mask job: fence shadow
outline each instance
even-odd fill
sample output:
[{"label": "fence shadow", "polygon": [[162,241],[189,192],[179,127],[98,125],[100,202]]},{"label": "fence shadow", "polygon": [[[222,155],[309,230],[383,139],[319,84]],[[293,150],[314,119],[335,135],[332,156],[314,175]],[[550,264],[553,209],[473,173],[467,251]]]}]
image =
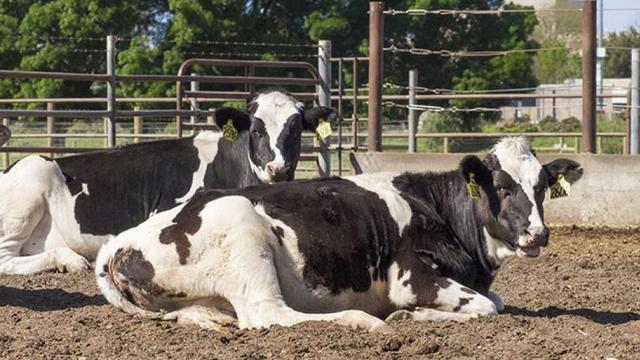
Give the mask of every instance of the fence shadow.
[{"label": "fence shadow", "polygon": [[618,325],[633,321],[640,320],[640,314],[633,312],[620,312],[604,311],[586,308],[565,309],[552,306],[542,309],[534,311],[517,307],[510,306],[506,306],[502,314],[518,315],[531,317],[550,318],[554,318],[565,315],[570,316],[578,316],[600,324],[614,325]]},{"label": "fence shadow", "polygon": [[95,295],[91,296],[78,292],[70,292],[60,289],[22,289],[4,286],[0,286],[0,307],[7,306],[13,306],[27,308],[34,311],[46,311],[59,310],[73,308],[79,308],[87,306],[101,306],[107,304],[106,300],[100,295]]}]

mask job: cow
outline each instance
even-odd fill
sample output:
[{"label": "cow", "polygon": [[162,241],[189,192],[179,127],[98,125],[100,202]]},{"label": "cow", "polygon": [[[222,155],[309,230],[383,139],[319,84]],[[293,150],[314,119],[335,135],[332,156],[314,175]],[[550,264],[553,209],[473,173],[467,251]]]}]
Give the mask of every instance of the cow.
[{"label": "cow", "polygon": [[397,319],[464,321],[474,317],[494,314],[503,308],[502,301],[490,288],[496,273],[509,256],[536,257],[549,240],[549,229],[544,225],[543,206],[546,188],[571,185],[582,176],[580,164],[561,158],[541,166],[525,138],[517,137],[500,140],[482,161],[474,155],[465,156],[456,170],[442,173],[377,173],[341,178],[302,180],[282,185],[258,186],[228,191],[207,191],[196,194],[187,203],[155,216],[138,226],[124,232],[101,249],[96,260],[95,274],[101,292],[110,303],[129,313],[155,319],[171,320],[217,330],[236,323],[241,328],[267,327],[274,324],[286,326],[309,320],[325,320],[375,331],[388,331],[386,321]]},{"label": "cow", "polygon": [[68,271],[88,269],[100,246],[121,232],[137,225],[156,213],[167,210],[187,200],[199,189],[225,189],[292,180],[300,154],[302,131],[314,131],[321,120],[331,124],[338,116],[333,108],[317,107],[304,111],[303,106],[290,95],[281,91],[269,91],[260,94],[247,105],[247,112],[231,108],[220,108],[215,113],[215,121],[224,132],[206,131],[192,137],[135,144],[53,160],[42,156],[30,156],[15,163],[0,173],[0,274],[28,274],[51,270]]}]

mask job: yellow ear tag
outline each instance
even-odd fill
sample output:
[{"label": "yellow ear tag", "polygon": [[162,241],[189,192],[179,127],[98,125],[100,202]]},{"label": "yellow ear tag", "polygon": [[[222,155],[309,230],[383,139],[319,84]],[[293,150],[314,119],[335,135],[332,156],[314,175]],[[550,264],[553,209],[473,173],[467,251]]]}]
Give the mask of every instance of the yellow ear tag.
[{"label": "yellow ear tag", "polygon": [[316,129],[316,134],[319,140],[323,140],[330,136],[331,136],[332,132],[331,124],[325,120],[321,119]]},{"label": "yellow ear tag", "polygon": [[234,142],[238,139],[238,133],[236,129],[234,128],[233,123],[233,119],[228,119],[226,124],[223,127],[223,138],[224,138],[229,141]]},{"label": "yellow ear tag", "polygon": [[475,173],[469,173],[469,181],[467,184],[467,190],[469,195],[472,199],[479,200],[481,197],[480,189],[478,184],[476,183],[475,178]]},{"label": "yellow ear tag", "polygon": [[565,179],[563,175],[559,175],[557,180],[555,184],[549,188],[550,196],[551,199],[568,196],[570,191],[571,184]]}]

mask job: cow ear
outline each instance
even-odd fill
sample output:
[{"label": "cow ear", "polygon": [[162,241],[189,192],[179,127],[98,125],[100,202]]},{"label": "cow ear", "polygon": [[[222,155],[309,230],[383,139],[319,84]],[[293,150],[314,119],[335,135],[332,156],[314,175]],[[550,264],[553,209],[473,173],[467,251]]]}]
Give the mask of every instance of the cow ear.
[{"label": "cow ear", "polygon": [[482,194],[494,194],[491,170],[486,165],[486,164],[477,157],[473,155],[466,155],[460,163],[460,170],[465,179],[468,195],[475,200],[480,200],[483,196]]},{"label": "cow ear", "polygon": [[246,131],[250,129],[251,123],[251,119],[249,115],[245,112],[241,110],[229,107],[223,107],[215,110],[215,120],[217,125],[222,129],[228,122],[230,119],[233,126],[238,132],[242,131]]},{"label": "cow ear", "polygon": [[556,182],[559,176],[562,175],[566,181],[572,184],[579,180],[583,174],[583,170],[580,164],[572,160],[564,158],[559,158],[561,159],[556,159],[542,166],[547,172],[550,176],[549,182],[548,186],[553,186]]},{"label": "cow ear", "polygon": [[0,146],[4,145],[10,138],[11,136],[11,132],[9,128],[3,125],[0,125]]},{"label": "cow ear", "polygon": [[467,155],[461,160],[460,165],[460,169],[465,178],[466,182],[470,182],[471,178],[471,174],[474,174],[475,181],[481,186],[486,185],[492,186],[493,181],[492,180],[491,171],[484,162],[480,160],[477,156],[473,155]]},{"label": "cow ear", "polygon": [[318,106],[311,109],[304,111],[302,115],[302,125],[304,130],[312,132],[315,132],[319,124],[320,120],[326,121],[333,127],[337,126],[338,118],[338,113],[334,108],[321,106]]}]

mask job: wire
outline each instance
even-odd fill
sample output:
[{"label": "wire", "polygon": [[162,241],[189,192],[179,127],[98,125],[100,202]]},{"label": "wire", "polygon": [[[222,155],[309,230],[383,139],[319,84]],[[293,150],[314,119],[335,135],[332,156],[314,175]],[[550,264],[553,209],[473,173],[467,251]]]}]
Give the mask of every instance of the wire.
[{"label": "wire", "polygon": [[[316,44],[302,43],[303,44],[280,43],[253,42],[247,42],[225,41],[207,41],[195,40],[193,41],[180,43],[183,44],[193,44],[216,45],[223,45],[242,46],[279,47],[283,47],[298,48],[302,47],[307,48],[316,48],[320,47]],[[166,42],[171,43],[178,43],[174,40],[166,40]]]},{"label": "wire", "polygon": [[383,48],[384,51],[388,51],[394,53],[408,53],[416,55],[436,55],[446,57],[484,57],[503,56],[516,53],[534,53],[543,51],[566,50],[570,50],[569,48],[563,47],[557,47],[522,49],[501,50],[493,51],[462,51],[440,50],[435,50],[420,48],[399,48],[393,45],[389,47]]},{"label": "wire", "polygon": [[405,108],[410,110],[414,110],[436,112],[467,112],[465,113],[474,112],[502,112],[502,110],[497,108],[478,107],[470,108],[446,107],[448,108],[438,106],[426,105],[407,105],[399,104],[389,101],[387,101],[382,103],[383,106]]},{"label": "wire", "polygon": [[392,16],[399,15],[424,16],[425,15],[499,15],[507,13],[524,13],[547,12],[579,12],[583,10],[579,8],[564,8],[562,9],[508,9],[486,10],[468,10],[446,9],[428,10],[430,9],[417,9],[399,10],[391,9],[383,11],[383,14]]},{"label": "wire", "polygon": [[[399,10],[391,9],[383,11],[383,14],[392,16],[401,15],[419,16],[432,15],[499,15],[511,13],[526,13],[549,12],[582,12],[582,8],[550,8],[546,9],[511,9],[479,10],[474,10],[440,9],[433,10],[425,9],[417,9]],[[640,8],[606,8],[602,11],[640,11]]]},{"label": "wire", "polygon": [[[468,94],[487,93],[518,92],[533,91],[537,90],[537,87],[518,88],[502,89],[492,89],[470,90],[459,90],[440,88],[429,88],[417,86],[415,88],[416,91],[425,93],[442,94]],[[390,83],[384,83],[382,88],[392,88],[396,89],[409,90],[410,88],[406,86]]]},{"label": "wire", "polygon": [[290,57],[288,58],[313,57],[319,57],[319,54],[289,53],[272,53],[268,52],[260,53],[246,53],[224,52],[220,53],[206,52],[199,52],[187,51],[182,53],[186,55],[207,56],[222,56],[226,57],[230,56],[249,57],[261,57],[267,55],[282,58]]},{"label": "wire", "polygon": [[[462,90],[449,89],[445,88],[430,88],[418,86],[414,87],[415,91],[423,93],[440,94],[473,94],[496,93],[530,92],[541,90],[542,91],[573,89],[581,88],[583,84],[554,84],[554,88],[548,87],[529,87],[517,88],[495,89]],[[407,90],[411,88],[407,86],[387,82],[383,84],[383,88]],[[626,90],[630,87],[609,85],[602,85],[597,88]]]}]

